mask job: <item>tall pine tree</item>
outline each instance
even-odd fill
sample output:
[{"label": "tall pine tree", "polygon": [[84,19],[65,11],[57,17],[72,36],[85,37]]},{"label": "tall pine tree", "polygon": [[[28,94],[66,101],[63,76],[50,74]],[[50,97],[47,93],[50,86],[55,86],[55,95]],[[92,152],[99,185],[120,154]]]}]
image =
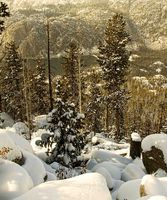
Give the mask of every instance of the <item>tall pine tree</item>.
[{"label": "tall pine tree", "polygon": [[16,120],[23,120],[23,113],[25,113],[24,98],[23,90],[24,86],[23,81],[23,69],[22,60],[18,52],[14,42],[11,42],[6,45],[5,51],[5,55],[4,60],[3,59],[4,64],[1,70],[2,74],[1,81],[1,92],[2,96],[1,96],[3,104],[3,111],[7,112],[9,114]]},{"label": "tall pine tree", "polygon": [[[5,29],[4,24],[5,23],[4,18],[11,16],[10,15],[9,9],[7,5],[8,4],[6,4],[2,2],[0,2],[0,35],[1,35],[3,30]],[[1,92],[0,92],[0,111],[2,111],[2,96]],[[0,73],[3,73],[1,72],[2,70],[0,65]],[[0,91],[3,91],[2,90],[1,87],[1,83],[0,86]],[[2,80],[2,77],[1,78]]]},{"label": "tall pine tree", "polygon": [[35,115],[45,114],[47,112],[49,103],[48,94],[48,85],[46,81],[46,75],[45,64],[41,59],[37,59],[35,69],[33,69],[31,82],[32,94],[32,113]]},{"label": "tall pine tree", "polygon": [[77,42],[75,41],[71,41],[68,46],[68,47],[65,52],[63,67],[64,66],[65,75],[67,79],[68,83],[67,82],[68,92],[68,101],[71,102],[76,103],[74,104],[78,106],[79,109],[81,102],[80,96],[81,92],[81,75],[80,73],[81,61],[80,59],[81,51]]},{"label": "tall pine tree", "polygon": [[128,34],[126,31],[126,24],[123,16],[119,14],[115,14],[112,19],[109,19],[105,32],[105,36],[103,44],[99,48],[99,54],[98,61],[103,71],[103,78],[105,82],[106,97],[106,101],[107,113],[109,113],[107,109],[111,106],[113,112],[115,117],[116,135],[117,139],[122,138],[124,130],[124,123],[123,118],[124,118],[123,114],[126,100],[126,93],[124,87],[126,80],[126,76],[128,69],[128,65],[129,55],[130,55],[126,47],[130,39]]}]

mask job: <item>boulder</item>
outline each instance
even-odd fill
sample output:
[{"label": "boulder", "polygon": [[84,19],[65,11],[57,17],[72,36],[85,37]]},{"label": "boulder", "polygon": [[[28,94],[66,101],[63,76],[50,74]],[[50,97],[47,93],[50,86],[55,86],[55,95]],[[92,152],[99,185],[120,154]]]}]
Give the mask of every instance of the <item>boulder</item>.
[{"label": "boulder", "polygon": [[164,160],[164,156],[162,150],[159,149],[155,147],[152,147],[150,151],[144,152],[142,152],[143,162],[144,165],[146,169],[149,174],[155,173],[157,170],[161,169],[165,171],[167,174],[167,165]]},{"label": "boulder", "polygon": [[165,134],[152,134],[143,139],[142,144],[142,151],[143,163],[148,173],[154,173],[158,170],[161,169],[165,171],[167,174],[167,152],[166,148],[167,144],[167,135]]}]

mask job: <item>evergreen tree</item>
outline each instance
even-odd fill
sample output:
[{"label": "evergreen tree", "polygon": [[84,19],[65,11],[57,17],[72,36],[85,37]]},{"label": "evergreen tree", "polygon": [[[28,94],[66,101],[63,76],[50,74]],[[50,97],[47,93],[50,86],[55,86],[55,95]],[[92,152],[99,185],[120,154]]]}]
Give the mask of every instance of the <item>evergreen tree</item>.
[{"label": "evergreen tree", "polygon": [[49,140],[47,135],[47,141],[50,143],[55,143],[56,141],[56,146],[52,150],[50,160],[51,158],[51,162],[56,161],[66,166],[72,167],[76,166],[79,160],[76,158],[79,156],[84,145],[83,135],[80,132],[81,127],[82,129],[83,124],[83,120],[84,116],[76,111],[74,104],[70,104],[62,101],[61,99],[57,99],[55,103],[55,109],[53,109],[51,113],[50,112],[47,118],[49,124],[48,129],[55,134],[51,135],[50,134]]},{"label": "evergreen tree", "polygon": [[58,98],[64,100],[62,101],[67,101],[68,99],[68,89],[67,85],[68,81],[66,77],[64,75],[62,76],[56,76],[54,80],[54,84],[53,86],[55,89],[55,99],[56,99]]},{"label": "evergreen tree", "polygon": [[[85,78],[90,82],[86,83],[88,84],[86,88],[90,90],[86,92],[85,93],[89,92],[87,93],[89,94],[88,97],[84,100],[87,101],[85,108],[85,112],[86,118],[85,120],[87,125],[87,128],[89,128],[89,130],[94,132],[95,133],[101,132],[102,128],[102,120],[103,114],[102,116],[103,104],[103,97],[101,85],[101,78],[99,73],[99,69],[95,67],[96,68],[92,68],[91,71],[87,72],[87,77],[89,73],[89,77]],[[87,80],[83,81],[86,82],[86,81]]]},{"label": "evergreen tree", "polygon": [[37,63],[35,67],[32,72],[31,87],[32,93],[31,91],[32,99],[32,113],[36,115],[44,114],[47,112],[49,103],[48,96],[48,85],[46,82],[46,75],[45,64],[41,59],[37,59]]},{"label": "evergreen tree", "polygon": [[94,131],[92,132],[97,133],[101,132],[102,128],[102,98],[100,90],[96,84],[94,83],[93,82],[91,89],[91,96],[89,100],[89,103],[87,107],[86,113],[86,117],[87,125],[90,131]]},{"label": "evergreen tree", "polygon": [[[4,20],[5,17],[9,17],[10,16],[9,9],[7,5],[8,4],[2,3],[4,2],[0,2],[0,35],[1,35],[3,30],[4,30],[5,27],[4,26],[5,21]],[[0,93],[0,111],[2,111],[2,106],[3,108],[2,102],[2,98],[1,94],[2,96],[1,92]],[[2,87],[0,83],[0,91],[1,91],[2,91],[1,87]],[[3,73],[1,71],[3,70],[0,68],[0,73]],[[2,80],[2,77],[1,78]]]},{"label": "evergreen tree", "polygon": [[23,69],[22,60],[17,50],[14,42],[12,42],[7,44],[5,50],[4,65],[1,70],[2,74],[1,84],[2,88],[1,93],[2,102],[3,102],[4,111],[11,115],[15,120],[23,120],[23,113],[25,113],[24,108],[25,110],[24,102],[23,87]]},{"label": "evergreen tree", "polygon": [[0,34],[1,34],[5,27],[4,26],[4,22],[5,24],[4,19],[5,17],[9,17],[10,16],[9,9],[7,5],[8,4],[6,4],[2,2],[0,2]]},{"label": "evergreen tree", "polygon": [[[124,118],[123,114],[123,110],[125,106],[125,102],[126,98],[125,97],[126,93],[124,87],[123,87],[126,82],[126,76],[128,68],[129,53],[126,48],[127,45],[130,40],[128,33],[126,31],[126,24],[124,19],[122,15],[118,14],[115,14],[112,19],[109,19],[108,24],[105,31],[105,39],[103,43],[99,48],[99,52],[100,54],[98,57],[98,61],[103,71],[103,78],[105,82],[106,98],[106,103],[107,111],[110,105],[115,114],[116,137],[120,139],[123,135],[124,130],[123,123],[124,125],[123,118]],[[109,113],[108,110],[107,113]]]},{"label": "evergreen tree", "polygon": [[79,107],[79,105],[81,102],[79,94],[81,93],[80,72],[80,56],[81,52],[77,43],[78,42],[72,41],[71,41],[68,47],[65,52],[63,67],[64,67],[65,75],[67,79],[67,86],[66,86],[68,89],[68,101],[71,102],[72,102]]}]

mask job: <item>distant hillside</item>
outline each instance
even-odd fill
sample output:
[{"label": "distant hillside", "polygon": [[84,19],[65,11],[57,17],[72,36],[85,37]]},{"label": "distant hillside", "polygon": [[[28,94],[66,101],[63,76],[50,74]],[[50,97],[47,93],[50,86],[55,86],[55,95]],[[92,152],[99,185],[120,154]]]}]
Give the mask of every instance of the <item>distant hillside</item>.
[{"label": "distant hillside", "polygon": [[[38,54],[46,57],[46,47],[47,43],[46,30],[46,17],[48,17],[50,22],[51,52],[53,60],[59,60],[63,52],[70,40],[74,38],[79,41],[84,50],[84,54],[91,56],[97,52],[97,47],[104,34],[104,30],[108,19],[116,12],[122,12],[127,22],[127,28],[131,36],[132,40],[130,47],[132,50],[142,54],[143,49],[147,52],[155,52],[158,56],[157,60],[164,62],[167,62],[161,60],[162,58],[161,52],[167,50],[167,4],[166,0],[156,1],[158,0],[88,0],[61,0],[57,1],[53,0],[6,0],[10,6],[12,15],[7,24],[7,28],[2,40],[6,41],[15,40],[23,57],[35,58]],[[142,61],[142,57],[140,61],[146,67],[149,57]]]}]

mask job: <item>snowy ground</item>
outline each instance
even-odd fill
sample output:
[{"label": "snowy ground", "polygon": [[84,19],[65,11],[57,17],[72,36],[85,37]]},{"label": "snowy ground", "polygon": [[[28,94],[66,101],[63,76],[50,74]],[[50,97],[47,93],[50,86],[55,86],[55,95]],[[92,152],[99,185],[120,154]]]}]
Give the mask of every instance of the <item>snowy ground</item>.
[{"label": "snowy ground", "polygon": [[[129,156],[129,144],[123,142],[119,144],[110,139],[106,138],[104,134],[97,134],[92,139],[92,143],[88,144],[87,147],[88,152],[81,156],[88,160],[84,171],[83,168],[69,169],[55,162],[49,165],[48,165],[40,158],[46,159],[45,148],[43,148],[35,145],[35,140],[40,137],[41,131],[38,131],[30,143],[23,137],[22,137],[17,125],[12,128],[0,129],[0,178],[1,182],[0,189],[0,200],[30,200],[64,200],[68,199],[75,200],[94,200],[92,199],[101,200],[137,200],[167,200],[167,178],[166,173],[161,171],[155,175],[148,175],[143,164],[141,159],[137,158],[133,161]],[[152,137],[143,143],[143,148],[148,149],[152,143],[161,146],[163,151],[166,151],[164,141],[167,141],[166,135],[157,136]],[[17,158],[19,159],[24,158],[25,163],[21,166],[13,162]],[[163,145],[160,145],[160,140]],[[63,180],[58,179],[67,178]]]}]

